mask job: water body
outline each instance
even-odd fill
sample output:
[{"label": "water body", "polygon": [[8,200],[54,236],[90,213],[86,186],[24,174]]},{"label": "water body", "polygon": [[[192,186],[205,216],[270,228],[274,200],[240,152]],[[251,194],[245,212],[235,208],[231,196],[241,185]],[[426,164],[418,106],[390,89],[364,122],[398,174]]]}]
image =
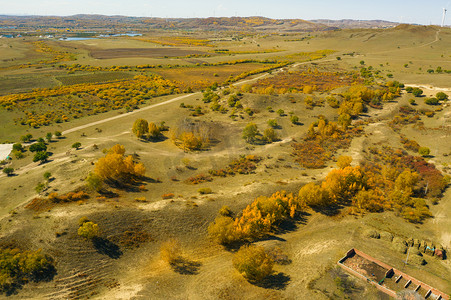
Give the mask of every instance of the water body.
[{"label": "water body", "polygon": [[95,38],[79,37],[67,37],[65,38],[61,38],[58,40],[65,41],[79,41],[88,40],[95,39]]},{"label": "water body", "polygon": [[98,36],[101,37],[114,37],[127,36],[131,37],[142,36],[142,34],[136,33],[124,33],[120,34],[103,34]]}]

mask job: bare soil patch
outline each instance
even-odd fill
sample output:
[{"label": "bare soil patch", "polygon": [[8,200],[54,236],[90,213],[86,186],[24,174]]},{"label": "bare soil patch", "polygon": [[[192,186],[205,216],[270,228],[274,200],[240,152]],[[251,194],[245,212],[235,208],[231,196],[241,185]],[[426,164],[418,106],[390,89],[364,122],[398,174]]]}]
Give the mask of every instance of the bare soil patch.
[{"label": "bare soil patch", "polygon": [[119,48],[115,49],[104,49],[92,50],[90,54],[93,58],[100,59],[128,58],[129,57],[148,57],[152,58],[159,57],[177,57],[191,55],[203,55],[208,53],[200,51],[192,50],[185,50],[177,48],[139,48]]}]

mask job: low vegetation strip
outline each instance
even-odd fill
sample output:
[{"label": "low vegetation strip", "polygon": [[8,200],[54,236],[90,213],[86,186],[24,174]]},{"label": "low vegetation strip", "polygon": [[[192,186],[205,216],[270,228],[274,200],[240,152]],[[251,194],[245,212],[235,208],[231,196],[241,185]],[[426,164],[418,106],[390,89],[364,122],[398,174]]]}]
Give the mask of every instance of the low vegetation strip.
[{"label": "low vegetation strip", "polygon": [[113,59],[117,58],[138,57],[177,57],[191,55],[206,55],[209,53],[195,50],[186,50],[174,48],[115,48],[117,49],[112,49],[92,50],[90,55],[94,58],[99,59]]}]

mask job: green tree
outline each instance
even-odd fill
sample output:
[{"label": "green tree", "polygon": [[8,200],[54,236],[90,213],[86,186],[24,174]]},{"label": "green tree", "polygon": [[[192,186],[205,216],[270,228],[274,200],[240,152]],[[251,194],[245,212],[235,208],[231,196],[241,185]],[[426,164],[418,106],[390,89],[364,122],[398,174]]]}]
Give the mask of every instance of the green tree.
[{"label": "green tree", "polygon": [[22,135],[21,140],[23,142],[30,142],[33,137],[31,134],[27,134],[23,136]]},{"label": "green tree", "polygon": [[257,136],[259,133],[258,129],[256,124],[252,123],[248,123],[243,130],[243,132],[242,136],[248,143],[252,143],[256,141]]},{"label": "green tree", "polygon": [[81,143],[79,142],[74,142],[76,143],[72,144],[72,148],[76,149],[77,150],[81,147]]},{"label": "green tree", "polygon": [[274,262],[271,258],[265,251],[263,247],[251,245],[241,247],[233,257],[233,264],[236,269],[248,280],[257,282],[262,280],[273,273],[273,268]]},{"label": "green tree", "polygon": [[47,145],[45,143],[41,142],[37,143],[35,143],[31,145],[30,144],[29,150],[32,152],[43,152],[47,150]]},{"label": "green tree", "polygon": [[267,122],[269,126],[273,128],[277,128],[279,126],[277,120],[275,119],[269,119],[271,120],[267,120],[269,121]]},{"label": "green tree", "polygon": [[53,141],[52,140],[53,134],[50,132],[49,131],[46,135],[46,140],[49,142]]},{"label": "green tree", "polygon": [[49,157],[49,153],[45,151],[38,151],[40,152],[36,152],[33,158],[33,162],[38,162],[39,160],[42,164],[43,163],[47,161]]},{"label": "green tree", "polygon": [[430,149],[427,147],[420,147],[418,151],[418,153],[422,156],[429,156],[430,154]]},{"label": "green tree", "polygon": [[98,236],[99,232],[99,229],[98,224],[96,224],[90,221],[86,222],[84,222],[78,229],[78,235],[84,238],[88,239],[92,239]]},{"label": "green tree", "polygon": [[147,121],[143,119],[137,119],[134,123],[132,130],[133,133],[139,138],[143,138],[149,131],[149,125]]},{"label": "green tree", "polygon": [[62,133],[59,131],[55,131],[54,134],[58,139],[62,137]]},{"label": "green tree", "polygon": [[7,176],[11,176],[14,172],[14,169],[12,167],[8,167],[3,169],[3,174],[4,172]]}]

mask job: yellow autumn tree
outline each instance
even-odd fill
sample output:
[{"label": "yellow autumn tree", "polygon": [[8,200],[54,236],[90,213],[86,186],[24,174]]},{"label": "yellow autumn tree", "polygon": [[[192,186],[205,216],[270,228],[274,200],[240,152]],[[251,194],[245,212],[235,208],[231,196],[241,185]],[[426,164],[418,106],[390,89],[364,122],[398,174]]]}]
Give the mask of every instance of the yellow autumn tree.
[{"label": "yellow autumn tree", "polygon": [[116,145],[108,151],[105,157],[99,159],[95,165],[94,173],[100,178],[105,181],[106,180],[120,181],[124,182],[129,181],[134,177],[139,176],[144,176],[146,169],[142,163],[135,163],[132,156],[124,156],[125,152],[124,146],[120,145]]}]

